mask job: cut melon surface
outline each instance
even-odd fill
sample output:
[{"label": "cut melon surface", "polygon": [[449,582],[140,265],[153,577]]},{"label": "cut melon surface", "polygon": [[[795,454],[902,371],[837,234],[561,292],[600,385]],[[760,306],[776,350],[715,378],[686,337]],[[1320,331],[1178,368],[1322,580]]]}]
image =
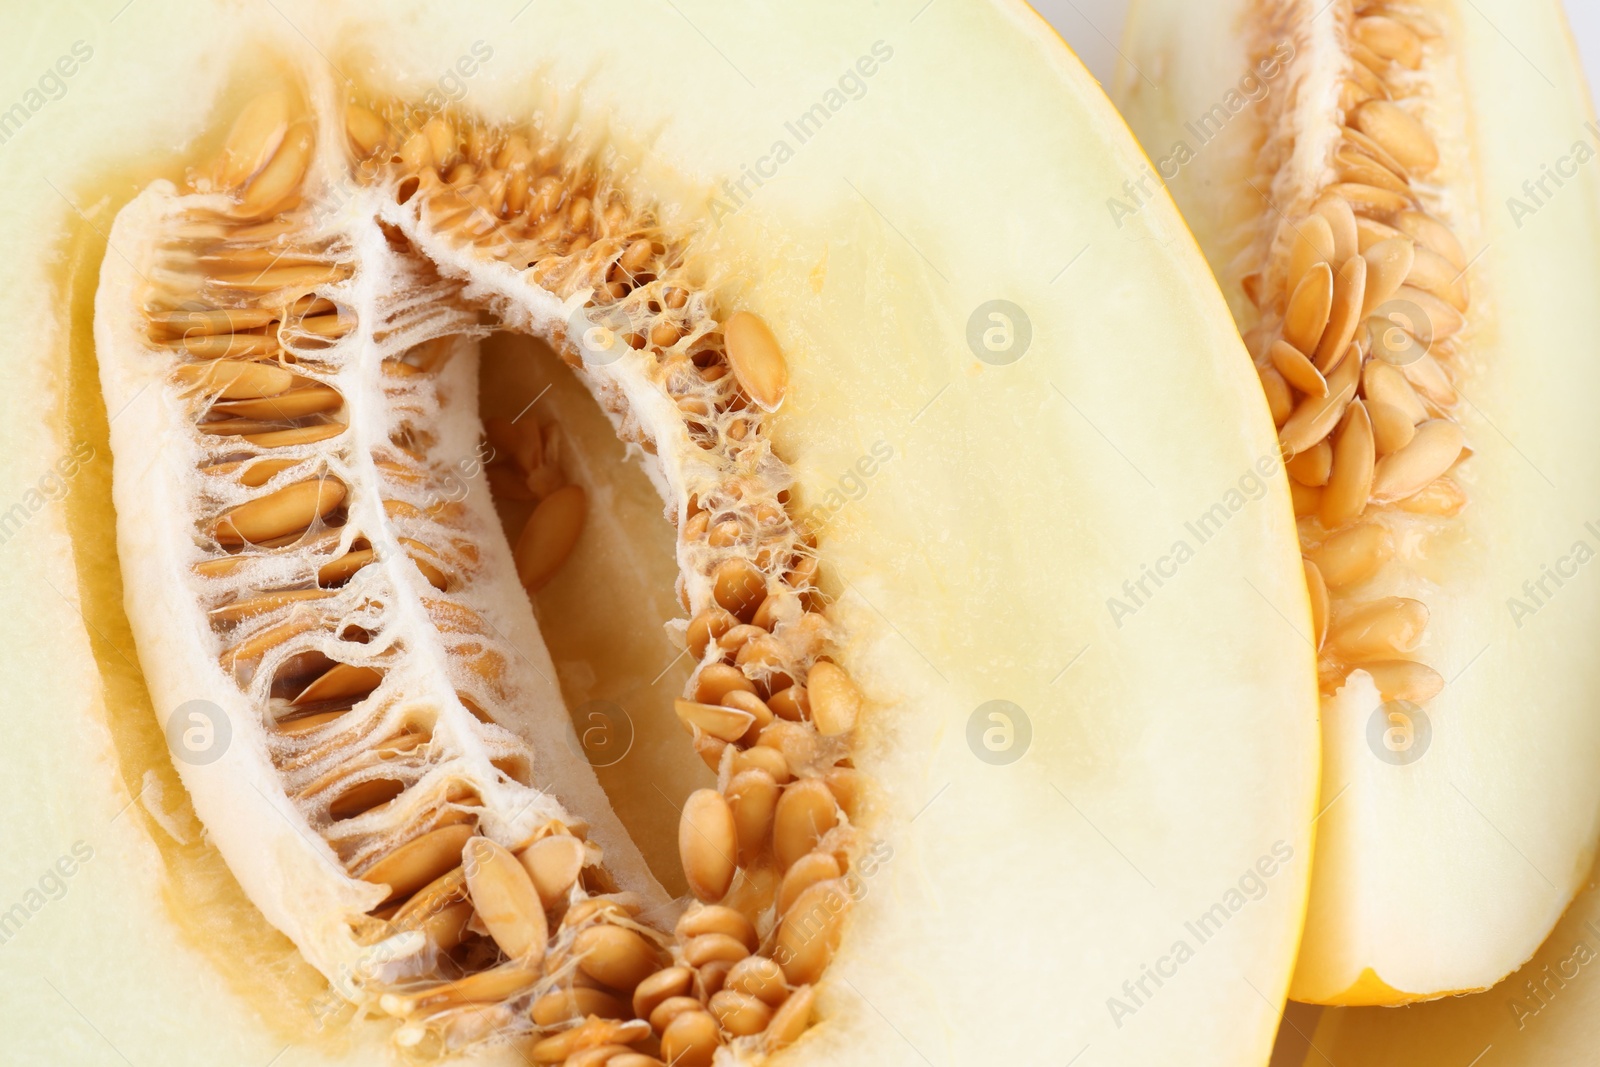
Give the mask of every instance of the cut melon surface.
[{"label": "cut melon surface", "polygon": [[1313,1046],[1304,1059],[1306,1065],[1349,1062],[1383,1067],[1400,1064],[1426,1066],[1470,1063],[1475,1057],[1507,1067],[1576,1067],[1593,1061],[1595,1020],[1600,1016],[1600,1003],[1590,971],[1600,959],[1600,897],[1592,877],[1534,956],[1494,988],[1475,994],[1392,1010],[1373,1008],[1327,1008],[1307,1034]]},{"label": "cut melon surface", "polygon": [[[566,467],[598,531],[526,606],[477,471],[460,521],[478,543],[477,562],[439,580],[488,619],[520,689],[479,729],[456,696],[471,654],[420,611],[441,568],[394,551],[408,528],[378,498],[387,436],[412,403],[442,456],[473,451],[482,411],[497,416],[496,337],[474,345],[481,324],[541,337],[565,356],[586,297],[480,257],[395,195],[405,180],[386,170],[352,181],[344,110],[469,83],[456,115],[576,146],[704,284],[704,314],[735,349],[757,315],[783,349],[787,382],[728,359],[799,510],[813,521],[831,668],[804,656],[816,729],[850,759],[862,796],[839,816],[851,906],[826,971],[786,973],[786,997],[816,996],[787,1048],[727,1024],[716,1063],[1264,1062],[1287,986],[1308,886],[1317,768],[1309,609],[1266,406],[1204,263],[1167,204],[1118,229],[1102,213],[1103,193],[1141,164],[1137,150],[1084,70],[1023,5],[792,11],[537,5],[481,16],[420,4],[365,18],[292,2],[261,12],[130,9],[4,158],[7,318],[18,330],[3,488],[29,511],[6,576],[5,669],[14,684],[8,804],[29,812],[2,864],[25,913],[0,954],[2,1040],[17,1062],[370,1063],[406,1048],[472,1062],[522,1062],[581,1025],[528,1022],[528,1001],[500,997],[483,1008],[516,1016],[455,1046],[428,1026],[416,1046],[358,944],[387,892],[355,876],[404,846],[379,809],[330,825],[325,795],[282,775],[262,714],[284,710],[215,665],[230,601],[190,575],[236,532],[252,546],[279,533],[239,508],[298,479],[203,493],[192,397],[172,385],[173,354],[139,317],[170,313],[148,299],[187,267],[184,224],[233,212],[238,185],[194,194],[236,117],[280,87],[315,145],[305,184],[282,195],[298,241],[332,237],[353,275],[303,283],[357,323],[326,371],[351,438],[296,446],[345,488],[323,517],[366,522],[378,559],[369,575],[414,656],[373,661],[434,729],[475,794],[472,841],[520,850],[534,822],[581,819],[619,887],[637,894],[637,924],[671,953],[683,879],[708,904],[723,891],[670,868],[691,849],[661,836],[660,806],[694,805],[704,772],[686,737],[674,758],[657,721],[639,727],[640,753],[610,767],[580,756],[597,663],[638,696],[628,715],[670,717],[685,674],[665,640],[606,643],[605,610],[681,633],[672,589],[643,593],[708,483],[686,423],[639,350],[578,372],[635,450],[608,470],[592,431],[603,416],[569,380],[551,393],[579,457]],[[162,729],[189,699],[219,707],[233,740],[215,763],[171,759]],[[404,258],[441,272],[440,329],[386,340],[370,323],[422,288]],[[79,32],[70,16],[42,14],[3,45],[8,67],[44,70]],[[427,346],[443,367],[431,392],[394,399],[377,376]],[[696,547],[680,536],[668,557],[692,614],[719,595]],[[724,903],[749,901],[765,947],[781,938],[753,865]],[[176,18],[206,51],[197,65],[156,63]],[[845,671],[864,701],[841,719],[818,704]],[[604,1057],[667,1056],[668,1035],[651,1033]],[[698,74],[642,62],[619,28]],[[1007,187],[996,196],[994,156],[956,149],[982,140],[998,145]],[[646,485],[669,515],[635,533]],[[610,896],[597,880],[561,908]],[[244,203],[270,171],[244,167]],[[826,123],[802,140],[786,122]]]},{"label": "cut melon surface", "polygon": [[[1490,987],[1530,957],[1582,883],[1592,861],[1600,802],[1600,669],[1588,648],[1600,608],[1582,566],[1595,555],[1600,443],[1584,402],[1597,371],[1585,353],[1595,332],[1600,224],[1588,99],[1557,3],[1232,3],[1213,8],[1147,0],[1134,13],[1119,94],[1125,112],[1204,247],[1278,408],[1304,545],[1329,622],[1321,651],[1324,763],[1316,868],[1304,944],[1291,996],[1320,1004],[1393,1004]],[[1302,432],[1320,380],[1285,338],[1317,341],[1324,321],[1335,322],[1352,272],[1364,269],[1368,295],[1351,350],[1365,360],[1359,389],[1323,333],[1315,361],[1344,413],[1311,436]],[[1333,234],[1341,210],[1357,227],[1345,238]],[[1428,437],[1436,462],[1405,448]],[[1349,511],[1336,502],[1354,494],[1368,503]],[[1332,273],[1333,313],[1317,304],[1327,292]],[[1394,400],[1421,400],[1409,415]]]}]

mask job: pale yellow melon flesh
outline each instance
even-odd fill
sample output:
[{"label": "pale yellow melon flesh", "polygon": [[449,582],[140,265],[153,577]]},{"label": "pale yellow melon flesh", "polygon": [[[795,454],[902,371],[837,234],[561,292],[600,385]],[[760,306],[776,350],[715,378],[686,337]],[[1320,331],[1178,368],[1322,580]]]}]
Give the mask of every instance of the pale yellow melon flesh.
[{"label": "pale yellow melon flesh", "polygon": [[[1264,1060],[1288,978],[1305,897],[1316,781],[1311,655],[1297,634],[1309,625],[1285,492],[1270,480],[1273,437],[1246,358],[1179,218],[1164,204],[1119,231],[1100,213],[1104,190],[1138,167],[1138,153],[1084,71],[1020,3],[875,12],[849,5],[710,14],[626,3],[529,9],[510,30],[496,21],[474,34],[456,8],[415,6],[342,25],[321,4],[281,2],[274,11],[129,8],[70,85],[0,158],[7,189],[3,305],[14,328],[0,490],[19,501],[79,435],[104,445],[83,328],[61,303],[94,269],[97,229],[181,148],[216,125],[264,42],[321,62],[374,48],[400,88],[422,93],[481,35],[496,53],[470,85],[471,105],[490,115],[528,115],[530,70],[592,131],[604,123],[667,211],[708,223],[722,180],[736,177],[882,39],[894,55],[777,174],[722,222],[721,245],[751,307],[785,338],[794,377],[778,436],[808,498],[822,500],[879,440],[896,458],[833,516],[827,543],[850,666],[875,702],[857,763],[881,789],[872,828],[893,853],[866,888],[822,993],[819,1024],[782,1061],[829,1064],[967,1061],[1237,1064]],[[383,1030],[334,1019],[317,1034],[315,977],[250,910],[193,823],[141,692],[109,552],[104,450],[72,478],[66,503],[38,508],[13,545],[3,634],[13,740],[6,786],[19,819],[2,867],[19,895],[80,838],[96,851],[0,953],[0,1015],[7,1055],[21,1062],[116,1058],[199,1064],[368,1062]],[[982,362],[965,341],[973,311],[1000,297],[1027,309],[1033,344],[1010,366]],[[973,712],[996,699],[1024,708],[1033,726],[1027,754],[1005,767],[981,761],[967,741]],[[44,14],[0,46],[9,69],[44,70],[75,38],[70,18]],[[175,22],[206,47],[202,65],[164,63]],[[1202,540],[1185,525],[1220,505],[1229,518]],[[989,140],[1004,147],[1005,195],[995,193],[995,157],[969,149]],[[75,231],[85,255],[75,268],[52,258]],[[1131,614],[1108,603],[1142,580],[1146,594]],[[1165,586],[1144,575],[1185,557]]]},{"label": "pale yellow melon flesh", "polygon": [[1600,896],[1591,873],[1586,886],[1533,957],[1494,988],[1479,993],[1391,1010],[1376,1008],[1326,1008],[1307,1034],[1315,1049],[1306,1053],[1305,1067],[1327,1063],[1357,1063],[1374,1067],[1439,1067],[1472,1063],[1475,1057],[1502,1067],[1582,1067],[1594,1061],[1596,1019],[1600,1019],[1600,984],[1594,981],[1594,968],[1600,961]]},{"label": "pale yellow melon flesh", "polygon": [[[1390,762],[1368,732],[1381,700],[1362,675],[1323,705],[1324,772],[1316,870],[1306,935],[1292,996],[1323,1003],[1397,1003],[1490,986],[1530,957],[1589,871],[1600,809],[1600,665],[1590,647],[1600,621],[1600,601],[1581,565],[1598,547],[1591,506],[1600,490],[1600,434],[1588,404],[1600,374],[1589,354],[1600,325],[1600,211],[1595,170],[1576,162],[1594,153],[1587,98],[1557,3],[1475,2],[1395,5],[1423,13],[1443,31],[1441,76],[1421,101],[1446,161],[1425,194],[1478,234],[1470,247],[1471,337],[1455,371],[1463,400],[1456,412],[1474,453],[1459,469],[1469,500],[1450,536],[1404,547],[1406,576],[1394,579],[1433,610],[1421,655],[1448,683],[1425,707],[1432,747],[1411,763]],[[1240,235],[1256,218],[1278,225],[1253,167],[1265,134],[1254,107],[1236,108],[1209,143],[1199,144],[1190,124],[1239,88],[1257,49],[1290,39],[1305,62],[1255,90],[1271,99],[1294,91],[1346,4],[1232,2],[1216,6],[1145,0],[1133,16],[1118,95],[1152,159],[1171,160],[1179,140],[1196,150],[1172,175],[1171,188],[1236,309],[1245,311]],[[1562,182],[1530,196],[1523,182],[1541,180],[1546,164],[1562,168]]]}]

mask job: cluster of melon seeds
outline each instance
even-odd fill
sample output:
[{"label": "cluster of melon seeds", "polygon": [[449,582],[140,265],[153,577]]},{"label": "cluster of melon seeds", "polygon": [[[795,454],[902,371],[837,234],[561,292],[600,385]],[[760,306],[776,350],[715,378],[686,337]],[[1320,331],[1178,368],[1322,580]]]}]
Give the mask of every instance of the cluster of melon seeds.
[{"label": "cluster of melon seeds", "polygon": [[1441,691],[1443,677],[1417,658],[1429,619],[1428,605],[1411,597],[1373,594],[1387,567],[1404,567],[1398,546],[1413,554],[1462,510],[1467,498],[1453,471],[1470,453],[1454,413],[1468,307],[1468,259],[1445,214],[1471,203],[1470,190],[1429,184],[1442,164],[1429,119],[1448,49],[1427,13],[1412,5],[1343,0],[1327,5],[1271,0],[1261,22],[1270,32],[1290,27],[1299,47],[1289,92],[1269,99],[1269,136],[1261,152],[1260,192],[1275,205],[1243,288],[1261,317],[1247,332],[1287,460],[1311,593],[1323,691],[1333,693],[1354,668],[1369,672],[1385,700],[1425,701]]},{"label": "cluster of melon seeds", "polygon": [[[485,1042],[515,1042],[532,1063],[707,1065],[721,1046],[755,1058],[791,1044],[811,1022],[816,986],[837,944],[860,835],[848,818],[858,791],[849,745],[863,697],[827,653],[834,639],[816,588],[816,543],[788,511],[790,476],[768,441],[788,381],[787,363],[767,325],[748,312],[724,313],[709,284],[683,267],[692,236],[666,233],[593,160],[557,138],[386,102],[351,102],[336,128],[297,115],[285,95],[265,95],[243,110],[217,163],[192,175],[188,191],[156,186],[132,206],[160,237],[139,259],[143,342],[136,353],[100,353],[154,371],[172,427],[161,447],[191,465],[189,575],[177,574],[226,680],[243,698],[303,835],[325,842],[349,879],[378,886],[370,912],[339,918],[366,952],[359,972],[328,975],[362,1011],[397,1017],[396,1042],[421,1057]],[[500,724],[530,691],[487,544],[499,536],[479,478],[467,499],[454,492],[464,456],[485,456],[475,407],[475,338],[494,328],[535,331],[551,340],[650,464],[676,524],[687,647],[698,665],[675,711],[718,783],[686,799],[678,842],[695,902],[661,922],[575,814],[533,778],[540,763],[560,759]],[[586,501],[560,474],[558,431],[528,418],[491,425],[490,483],[538,505],[513,555],[521,582],[535,589],[558,569],[580,534]],[[300,945],[326,974],[334,965]]]}]

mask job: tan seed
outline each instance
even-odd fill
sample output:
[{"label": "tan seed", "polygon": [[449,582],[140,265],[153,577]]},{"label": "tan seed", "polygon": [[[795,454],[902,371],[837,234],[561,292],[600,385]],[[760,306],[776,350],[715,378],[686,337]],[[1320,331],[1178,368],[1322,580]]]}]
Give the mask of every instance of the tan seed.
[{"label": "tan seed", "polygon": [[1303,567],[1310,597],[1313,629],[1313,645],[1320,650],[1325,640],[1330,609],[1330,603],[1328,589],[1318,568],[1310,559],[1304,559]]},{"label": "tan seed", "polygon": [[[656,1032],[661,1033],[681,1014],[703,1010],[703,1003],[692,995],[675,995],[662,1000],[653,1008],[648,1017],[649,1024]],[[695,972],[689,970],[691,986]]]},{"label": "tan seed", "polygon": [[1336,157],[1340,181],[1348,183],[1359,183],[1386,189],[1403,195],[1409,193],[1409,186],[1405,180],[1370,156],[1351,147],[1347,147],[1340,150]]},{"label": "tan seed", "polygon": [[587,849],[582,841],[570,834],[556,834],[537,840],[519,853],[518,860],[528,874],[543,905],[549,911],[567,899],[570,890],[577,880],[587,859]]},{"label": "tan seed", "polygon": [[716,1019],[706,1011],[688,1011],[675,1017],[661,1034],[661,1054],[663,1059],[674,1067],[709,1067],[720,1044],[719,1026]]},{"label": "tan seed", "polygon": [[714,663],[702,668],[696,680],[694,693],[696,702],[709,705],[718,705],[733,691],[757,692],[755,685],[737,668],[726,664]]},{"label": "tan seed", "polygon": [[370,156],[384,141],[387,127],[383,119],[373,111],[361,105],[352,103],[347,106],[345,116],[346,130],[355,146],[359,149],[362,156]]},{"label": "tan seed", "polygon": [[540,1026],[553,1026],[562,1022],[593,1016],[605,1019],[624,1019],[628,1017],[628,1007],[615,997],[603,991],[584,987],[554,990],[535,1000],[531,1012],[534,1022]]},{"label": "tan seed", "polygon": [[1394,555],[1394,540],[1389,531],[1380,524],[1369,522],[1351,526],[1332,535],[1318,548],[1311,551],[1308,556],[1316,563],[1328,587],[1337,589],[1353,585],[1373,576]]},{"label": "tan seed", "polygon": [[513,959],[537,963],[543,956],[548,930],[542,902],[527,871],[507,849],[486,837],[470,838],[463,851],[462,861],[469,895],[480,920],[503,951]]},{"label": "tan seed", "polygon": [[698,729],[707,734],[727,742],[739,741],[748,731],[756,718],[750,713],[726,707],[708,705],[679,698],[674,701],[674,709],[682,725],[688,730]]},{"label": "tan seed", "polygon": [[231,190],[240,186],[259,171],[278,149],[289,126],[289,97],[281,90],[263,94],[254,98],[241,110],[230,131],[224,146],[217,182],[222,188]]},{"label": "tan seed", "polygon": [[1286,280],[1286,290],[1293,293],[1301,284],[1306,274],[1319,264],[1333,263],[1337,243],[1328,219],[1319,214],[1313,214],[1294,224],[1294,236],[1291,243],[1288,273]]},{"label": "tan seed", "polygon": [[1305,486],[1296,481],[1290,480],[1291,499],[1294,514],[1297,519],[1309,518],[1318,512],[1323,491],[1320,487]]},{"label": "tan seed", "polygon": [[250,181],[238,206],[237,213],[243,217],[259,217],[271,212],[297,189],[309,164],[314,144],[314,135],[310,123],[300,121],[288,129],[271,158]]},{"label": "tan seed", "polygon": [[728,893],[735,872],[738,841],[734,817],[727,799],[714,789],[702,789],[693,792],[685,802],[680,821],[678,840],[682,866],[691,890],[703,901],[718,901]]},{"label": "tan seed", "polygon": [[1371,218],[1357,217],[1358,248],[1363,253],[1374,245],[1403,235],[1400,230]]},{"label": "tan seed", "polygon": [[814,851],[796,861],[783,876],[775,901],[776,913],[780,916],[786,913],[805,890],[817,883],[842,877],[843,872],[836,857],[826,852]]},{"label": "tan seed", "polygon": [[1377,466],[1373,487],[1373,499],[1380,503],[1391,503],[1414,494],[1445,473],[1458,459],[1464,446],[1464,438],[1459,425],[1445,419],[1433,419],[1420,425],[1412,442],[1403,449],[1384,458]]},{"label": "tan seed", "polygon": [[1394,221],[1399,230],[1410,236],[1420,245],[1440,255],[1459,270],[1464,270],[1469,262],[1466,254],[1454,232],[1436,218],[1419,211],[1408,211],[1400,214]]},{"label": "tan seed", "polygon": [[752,748],[736,752],[733,763],[732,772],[736,776],[748,770],[757,769],[764,771],[779,785],[789,782],[793,777],[787,758],[783,753],[774,748],[759,745]]},{"label": "tan seed", "polygon": [[600,923],[582,929],[573,941],[573,950],[584,973],[611,988],[630,994],[637,985],[656,971],[660,965],[660,956],[655,946],[634,930],[622,926]]},{"label": "tan seed", "polygon": [[778,801],[774,814],[773,844],[775,858],[781,871],[785,871],[795,862],[811,851],[825,834],[837,824],[839,814],[836,802],[824,783],[816,779],[807,779],[787,786]]},{"label": "tan seed", "polygon": [[223,546],[238,546],[248,543],[260,543],[305,530],[314,522],[325,517],[344,502],[346,494],[345,484],[333,478],[323,478],[294,484],[231,509],[213,524],[213,536]]},{"label": "tan seed", "polygon": [[828,661],[818,661],[811,669],[807,678],[813,722],[822,736],[834,736],[846,733],[854,729],[862,702],[862,696],[854,682],[843,669]]},{"label": "tan seed", "polygon": [[1300,349],[1284,340],[1276,340],[1270,347],[1268,357],[1274,367],[1290,385],[1311,397],[1325,397],[1328,392],[1328,386],[1324,377]]},{"label": "tan seed", "polygon": [[815,884],[804,891],[778,924],[775,955],[788,981],[795,985],[812,983],[818,980],[829,963],[841,936],[844,916],[850,902],[849,890],[842,879]]},{"label": "tan seed", "polygon": [[637,1018],[650,1019],[656,1008],[669,999],[683,996],[693,985],[694,973],[689,967],[675,966],[660,970],[640,982],[635,988],[632,999],[632,1009]]},{"label": "tan seed", "polygon": [[718,641],[731,630],[740,624],[736,616],[720,607],[710,607],[699,613],[689,624],[686,635],[686,646],[697,660],[702,659],[707,649],[713,641]]},{"label": "tan seed", "polygon": [[741,743],[750,744],[759,736],[760,730],[772,722],[775,717],[771,709],[763,700],[751,693],[735,690],[725,695],[722,701],[722,707],[736,710],[751,715],[751,726],[744,736],[740,739]]},{"label": "tan seed", "polygon": [[1412,268],[1416,253],[1415,246],[1409,238],[1397,237],[1374,245],[1362,254],[1368,265],[1367,282],[1360,316],[1365,319],[1379,306],[1394,296],[1405,282]]},{"label": "tan seed", "polygon": [[815,988],[808,985],[797,989],[774,1015],[764,1038],[764,1045],[767,1053],[775,1053],[794,1044],[809,1025],[815,1001]]},{"label": "tan seed", "polygon": [[1409,513],[1441,517],[1452,517],[1460,513],[1467,503],[1465,492],[1450,477],[1441,477],[1417,493],[1398,502],[1396,507]]},{"label": "tan seed", "polygon": [[388,885],[390,890],[389,902],[406,896],[456,867],[460,862],[462,848],[474,832],[471,825],[453,824],[427,832],[393,849],[360,875],[361,880],[371,883]]},{"label": "tan seed", "polygon": [[1352,125],[1377,142],[1412,174],[1424,176],[1435,170],[1439,160],[1437,147],[1422,125],[1400,106],[1389,101],[1373,100],[1365,103],[1354,113]]},{"label": "tan seed", "polygon": [[1353,23],[1354,38],[1377,55],[1397,63],[1411,70],[1417,70],[1423,61],[1423,48],[1421,40],[1408,26],[1388,17],[1377,15],[1359,18]]},{"label": "tan seed", "polygon": [[554,491],[537,506],[519,536],[514,553],[519,578],[525,589],[532,593],[542,589],[554,577],[576,546],[585,521],[587,506],[586,492],[579,485],[566,485]]},{"label": "tan seed", "polygon": [[[1354,338],[1357,327],[1361,320],[1367,280],[1367,262],[1362,256],[1355,256],[1343,264],[1334,280],[1331,308],[1326,329],[1314,350],[1313,359],[1317,369],[1327,374],[1337,360],[1341,360]],[[1311,347],[1302,350],[1312,352]]]},{"label": "tan seed", "polygon": [[1362,391],[1371,407],[1384,406],[1395,408],[1414,426],[1428,418],[1427,410],[1402,372],[1392,365],[1378,359],[1367,361],[1362,373]]},{"label": "tan seed", "polygon": [[301,461],[290,459],[284,460],[261,460],[250,464],[242,470],[239,480],[246,487],[259,488],[267,484],[277,475],[292,468],[299,466]]},{"label": "tan seed", "polygon": [[771,1021],[773,1013],[771,1007],[753,996],[724,989],[711,998],[708,1006],[725,1031],[737,1037],[752,1036],[765,1030]]},{"label": "tan seed", "polygon": [[1257,365],[1257,369],[1275,426],[1281,427],[1292,413],[1294,405],[1291,390],[1285,378],[1274,367]]},{"label": "tan seed", "polygon": [[787,996],[788,992],[782,971],[774,961],[764,956],[749,956],[735,964],[725,979],[723,988],[755,997],[775,1008],[783,1003]]},{"label": "tan seed", "polygon": [[731,316],[724,325],[723,331],[729,363],[742,389],[764,410],[775,411],[781,405],[788,383],[787,363],[775,337],[765,322],[753,313],[741,311]]},{"label": "tan seed", "polygon": [[343,424],[335,422],[293,428],[293,429],[246,433],[242,435],[245,440],[262,448],[291,447],[325,441],[342,434],[346,428]]},{"label": "tan seed", "polygon": [[1399,324],[1425,345],[1454,336],[1465,326],[1465,317],[1454,306],[1428,292],[1404,284],[1397,293],[1396,300],[1410,303],[1421,311],[1420,317],[1409,316],[1415,320]]},{"label": "tan seed", "polygon": [[1457,310],[1464,313],[1468,309],[1469,299],[1465,279],[1458,268],[1443,256],[1426,248],[1420,248],[1417,252],[1416,259],[1405,280],[1406,284],[1434,295],[1445,301]]},{"label": "tan seed", "polygon": [[733,938],[743,944],[748,951],[755,951],[760,941],[753,923],[741,912],[734,907],[696,903],[689,907],[674,926],[674,933],[679,940],[685,942],[693,938],[709,934],[722,934]]},{"label": "tan seed", "polygon": [[1393,176],[1403,179],[1408,177],[1405,168],[1377,142],[1365,134],[1347,126],[1342,132],[1346,144],[1376,162]]},{"label": "tan seed", "polygon": [[767,595],[766,577],[750,560],[734,557],[720,563],[713,574],[713,596],[719,606],[743,622],[748,622]]},{"label": "tan seed", "polygon": [[1343,263],[1361,251],[1358,245],[1357,220],[1348,202],[1336,196],[1322,196],[1312,210],[1328,222],[1333,239],[1332,255],[1326,260],[1330,263]]},{"label": "tan seed", "polygon": [[738,938],[722,933],[709,933],[690,938],[682,946],[683,958],[691,967],[700,968],[718,962],[733,964],[750,955],[750,949]]},{"label": "tan seed", "polygon": [[1323,525],[1332,530],[1360,516],[1371,494],[1374,477],[1375,449],[1370,419],[1362,402],[1357,399],[1349,405],[1341,427],[1336,435],[1332,469],[1326,490],[1323,495],[1320,514]]},{"label": "tan seed", "polygon": [[1329,187],[1330,191],[1348,202],[1357,216],[1378,217],[1387,217],[1411,207],[1413,202],[1409,196],[1387,189],[1360,183],[1341,182]]},{"label": "tan seed", "polygon": [[383,679],[383,672],[377,668],[338,663],[312,682],[290,702],[297,706],[324,701],[364,696],[376,689]]},{"label": "tan seed", "polygon": [[327,598],[330,594],[326,591],[318,589],[302,590],[276,591],[233,601],[211,610],[208,614],[213,623],[233,623],[258,615],[279,610],[288,606]]},{"label": "tan seed", "polygon": [[1370,674],[1384,701],[1405,700],[1420,704],[1432,699],[1442,691],[1445,681],[1441,675],[1426,665],[1408,660],[1391,660],[1365,663],[1360,667]]},{"label": "tan seed", "polygon": [[226,400],[274,396],[286,392],[294,381],[294,375],[280,365],[236,359],[219,359],[213,362],[184,365],[175,373],[179,380],[207,392],[214,391],[219,398]]},{"label": "tan seed", "polygon": [[335,411],[343,405],[343,396],[330,386],[314,385],[308,387],[293,389],[274,396],[226,401],[213,404],[211,415],[227,415],[239,418],[289,421],[320,413]]},{"label": "tan seed", "polygon": [[329,803],[328,810],[330,817],[337,821],[353,818],[388,802],[400,794],[404,788],[404,783],[392,779],[376,778],[358,783],[344,790]]},{"label": "tan seed", "polygon": [[[1371,67],[1358,62],[1351,65],[1349,76],[1360,88],[1363,100],[1372,98],[1389,99],[1391,94],[1383,79],[1378,76]],[[1345,111],[1353,111],[1355,107],[1348,107]]]},{"label": "tan seed", "polygon": [[1406,447],[1415,436],[1415,425],[1411,418],[1397,407],[1379,402],[1371,402],[1368,407],[1373,426],[1374,441],[1379,455],[1387,455]]},{"label": "tan seed", "polygon": [[1330,626],[1327,643],[1340,655],[1350,661],[1392,658],[1395,654],[1411,652],[1421,640],[1428,621],[1428,610],[1420,601],[1399,597],[1385,597],[1355,607],[1341,614]]},{"label": "tan seed", "polygon": [[1442,408],[1450,408],[1459,397],[1448,372],[1429,352],[1411,356],[1400,368],[1408,383],[1426,400]]},{"label": "tan seed", "polygon": [[1319,398],[1309,398],[1300,405],[1285,423],[1280,432],[1280,445],[1285,455],[1291,456],[1308,449],[1324,438],[1334,429],[1354,394],[1359,375],[1359,360],[1353,351],[1335,367],[1329,377],[1329,395]]},{"label": "tan seed", "polygon": [[1330,443],[1325,439],[1318,442],[1306,451],[1297,454],[1287,461],[1286,468],[1292,479],[1300,485],[1308,487],[1325,487],[1332,469],[1333,449]]},{"label": "tan seed", "polygon": [[763,769],[753,768],[734,775],[727,786],[727,797],[733,815],[738,845],[738,861],[747,866],[759,855],[769,836],[779,796],[779,788],[772,775]]},{"label": "tan seed", "polygon": [[1289,300],[1283,328],[1285,342],[1301,352],[1315,350],[1328,323],[1333,304],[1334,280],[1332,269],[1327,263],[1316,263],[1304,274]]}]

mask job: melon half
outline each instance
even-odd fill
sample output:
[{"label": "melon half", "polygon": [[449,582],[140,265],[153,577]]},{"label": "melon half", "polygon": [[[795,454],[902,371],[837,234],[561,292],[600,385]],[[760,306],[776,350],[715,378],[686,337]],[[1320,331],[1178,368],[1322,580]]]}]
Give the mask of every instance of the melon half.
[{"label": "melon half", "polygon": [[1599,549],[1600,441],[1585,399],[1600,373],[1591,359],[1600,271],[1595,124],[1561,11],[1555,2],[1239,2],[1207,6],[1148,0],[1134,14],[1120,96],[1135,130],[1189,221],[1233,306],[1280,427],[1318,619],[1324,765],[1313,891],[1293,998],[1325,1004],[1395,1004],[1492,986],[1531,957],[1588,875],[1600,822],[1600,666],[1589,647],[1600,613],[1587,565]]},{"label": "melon half", "polygon": [[[1318,765],[1310,608],[1267,404],[1204,262],[1167,202],[1114,226],[1102,203],[1143,158],[1083,68],[1023,4],[780,7],[539,3],[489,12],[415,3],[363,10],[293,2],[248,9],[132,5],[101,24],[62,11],[13,18],[5,65],[51,82],[0,158],[12,368],[3,491],[12,508],[3,667],[13,679],[7,793],[19,819],[7,850],[0,989],[7,1061],[326,1064],[425,1061],[610,1063],[1245,1063],[1265,1060],[1289,980],[1309,882]],[[176,25],[195,61],[171,62]]]}]

